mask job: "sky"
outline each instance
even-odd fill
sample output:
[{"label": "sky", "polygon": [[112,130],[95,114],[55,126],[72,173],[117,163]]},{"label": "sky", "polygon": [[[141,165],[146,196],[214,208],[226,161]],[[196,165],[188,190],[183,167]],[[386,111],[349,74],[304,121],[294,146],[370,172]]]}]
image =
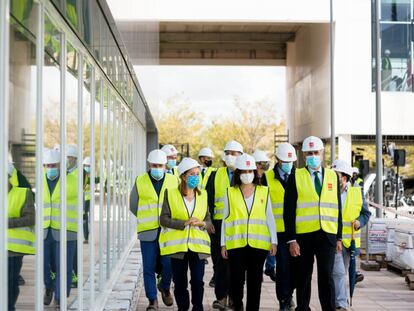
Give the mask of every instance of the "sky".
[{"label": "sky", "polygon": [[231,116],[235,96],[243,102],[253,102],[264,100],[275,105],[278,113],[277,120],[285,115],[286,90],[285,83],[285,67],[257,66],[174,66],[134,66],[135,70],[147,101],[154,115],[158,113],[167,100],[174,97],[192,104],[196,112],[201,112],[210,120],[218,116]]}]

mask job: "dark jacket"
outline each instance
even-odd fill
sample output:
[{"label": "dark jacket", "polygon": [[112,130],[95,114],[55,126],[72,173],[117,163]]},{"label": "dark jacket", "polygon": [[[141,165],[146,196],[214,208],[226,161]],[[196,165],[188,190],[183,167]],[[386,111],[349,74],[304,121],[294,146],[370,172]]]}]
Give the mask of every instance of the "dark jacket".
[{"label": "dark jacket", "polygon": [[[286,233],[286,237],[287,241],[296,240],[297,235],[296,232],[296,211],[298,195],[297,190],[295,176],[295,171],[292,171],[291,175],[289,176],[285,193],[284,204],[284,220]],[[342,208],[341,199],[341,192],[339,180],[339,176],[337,179],[338,187],[337,186],[338,192],[337,196],[338,198],[338,230],[336,235],[334,234],[325,233],[329,241],[332,245],[336,245],[336,241],[342,239],[342,216],[341,212]],[[322,169],[323,180],[325,175],[325,170],[323,167]]]}]

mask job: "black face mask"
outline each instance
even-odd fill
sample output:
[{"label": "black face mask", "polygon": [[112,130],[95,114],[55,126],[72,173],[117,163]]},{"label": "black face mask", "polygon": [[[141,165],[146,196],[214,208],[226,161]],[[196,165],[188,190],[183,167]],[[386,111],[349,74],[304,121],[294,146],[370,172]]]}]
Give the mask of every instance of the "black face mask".
[{"label": "black face mask", "polygon": [[212,163],[212,160],[207,160],[203,163],[207,166],[205,167],[211,167]]}]

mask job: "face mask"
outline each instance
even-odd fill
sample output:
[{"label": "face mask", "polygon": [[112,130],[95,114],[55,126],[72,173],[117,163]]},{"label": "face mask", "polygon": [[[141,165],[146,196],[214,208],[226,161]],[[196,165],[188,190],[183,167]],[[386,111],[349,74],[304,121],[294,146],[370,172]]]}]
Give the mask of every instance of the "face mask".
[{"label": "face mask", "polygon": [[155,179],[157,180],[161,180],[164,176],[165,171],[164,170],[163,168],[151,168],[150,171],[151,176]]},{"label": "face mask", "polygon": [[206,160],[204,163],[206,167],[211,167],[212,165],[212,160]]},{"label": "face mask", "polygon": [[14,165],[12,163],[8,163],[8,168],[7,172],[10,177],[12,176],[14,169]]},{"label": "face mask", "polygon": [[249,184],[253,182],[254,178],[254,173],[244,173],[240,175],[240,179],[243,184]]},{"label": "face mask", "polygon": [[198,185],[200,180],[199,175],[191,175],[187,177],[187,186],[191,189],[195,189]]},{"label": "face mask", "polygon": [[169,159],[167,162],[167,167],[170,169],[174,168],[176,165],[176,160],[172,159]]},{"label": "face mask", "polygon": [[90,166],[85,166],[84,169],[87,173],[90,173]]},{"label": "face mask", "polygon": [[285,162],[287,163],[282,162],[280,166],[281,170],[285,173],[290,174],[293,166],[293,163],[291,162]]},{"label": "face mask", "polygon": [[53,180],[57,178],[59,174],[59,169],[55,167],[51,168],[46,168],[46,175],[49,180]]},{"label": "face mask", "polygon": [[308,156],[306,157],[306,161],[307,167],[308,165],[311,169],[315,169],[318,168],[321,164],[321,157],[318,155],[314,155],[312,156]]},{"label": "face mask", "polygon": [[227,167],[232,168],[234,168],[235,167],[236,157],[231,155],[226,155],[225,158],[225,162]]}]

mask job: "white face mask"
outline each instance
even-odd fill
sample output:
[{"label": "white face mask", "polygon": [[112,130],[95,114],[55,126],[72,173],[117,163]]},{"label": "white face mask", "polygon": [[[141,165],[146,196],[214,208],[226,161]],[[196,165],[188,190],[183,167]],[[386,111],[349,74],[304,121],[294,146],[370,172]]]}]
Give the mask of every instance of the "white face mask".
[{"label": "white face mask", "polygon": [[236,158],[236,156],[230,155],[226,155],[225,158],[225,160],[227,167],[232,168],[236,167],[235,166]]},{"label": "white face mask", "polygon": [[243,184],[249,184],[253,182],[254,178],[254,173],[244,173],[240,175],[240,179]]}]

